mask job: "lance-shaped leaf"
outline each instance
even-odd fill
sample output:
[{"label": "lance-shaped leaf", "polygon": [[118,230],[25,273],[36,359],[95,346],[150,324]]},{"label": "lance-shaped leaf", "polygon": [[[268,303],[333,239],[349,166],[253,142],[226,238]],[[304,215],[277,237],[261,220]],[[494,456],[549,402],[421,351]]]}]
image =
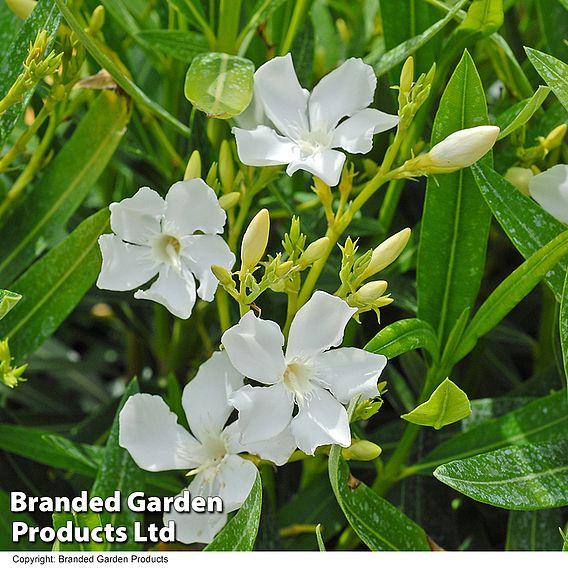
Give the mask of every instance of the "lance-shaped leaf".
[{"label": "lance-shaped leaf", "polygon": [[545,444],[529,444],[521,446],[512,446],[466,459],[453,461],[439,467],[434,472],[434,477],[460,492],[478,501],[506,509],[521,510],[535,510],[568,506],[568,440]]},{"label": "lance-shaped leaf", "polygon": [[559,324],[559,328],[562,352],[564,372],[568,388],[568,270],[567,272],[563,292],[560,311]]},{"label": "lance-shaped leaf", "polygon": [[528,122],[531,118],[540,108],[550,92],[550,87],[540,86],[531,98],[521,101],[509,109],[499,117],[497,124],[501,129],[498,140],[503,139]]},{"label": "lance-shaped leaf", "polygon": [[[66,526],[70,523],[74,527],[85,528],[91,533],[96,527],[103,527],[103,523],[99,514],[90,512],[87,513],[64,512],[53,514],[53,528],[57,530]],[[92,539],[82,542],[73,540],[72,542],[61,542],[56,540],[53,546],[53,552],[63,551],[68,552],[72,551],[89,552],[97,552],[104,551],[108,548],[104,538],[104,532],[101,531],[100,536],[103,542],[97,542]]]},{"label": "lance-shaped leaf", "polygon": [[254,63],[247,59],[222,53],[209,53],[195,56],[186,75],[184,92],[186,97],[195,107],[204,112],[210,117],[223,118],[229,118],[239,114],[245,110],[252,99],[253,89]]},{"label": "lance-shaped leaf", "polygon": [[471,406],[468,398],[465,392],[456,385],[450,379],[446,378],[435,390],[427,401],[423,403],[410,412],[400,417],[412,423],[423,426],[429,426],[439,429],[445,426],[456,422],[470,415],[471,413]]},{"label": "lance-shaped leaf", "polygon": [[568,64],[552,56],[532,48],[526,47],[525,50],[529,59],[539,74],[551,88],[564,107],[568,110]]}]

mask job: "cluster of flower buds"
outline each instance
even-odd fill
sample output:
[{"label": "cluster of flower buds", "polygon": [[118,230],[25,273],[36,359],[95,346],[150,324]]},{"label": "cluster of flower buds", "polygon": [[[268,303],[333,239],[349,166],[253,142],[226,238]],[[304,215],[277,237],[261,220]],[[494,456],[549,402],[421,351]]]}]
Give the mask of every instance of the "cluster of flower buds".
[{"label": "cluster of flower buds", "polygon": [[0,382],[9,387],[9,388],[13,388],[17,386],[19,382],[26,381],[22,376],[28,365],[24,365],[17,367],[13,367],[12,362],[13,358],[11,356],[8,340],[6,339],[0,341]]},{"label": "cluster of flower buds", "polygon": [[10,88],[7,94],[0,102],[0,113],[23,99],[24,95],[46,76],[51,75],[59,68],[64,53],[56,53],[52,50],[46,56],[45,53],[50,42],[50,38],[44,29],[38,33],[34,42],[30,46],[28,54],[24,63],[24,69]]},{"label": "cluster of flower buds", "polygon": [[401,72],[399,90],[398,101],[399,109],[398,113],[400,118],[399,129],[403,129],[409,126],[417,112],[428,98],[431,88],[435,73],[435,63],[431,68],[427,74],[422,73],[414,83],[414,62],[412,57],[409,57],[404,64]]},{"label": "cluster of flower buds", "polygon": [[523,167],[529,167],[543,159],[553,150],[561,146],[562,146],[568,127],[565,123],[555,127],[546,137],[538,136],[536,145],[528,148],[521,147],[517,149],[517,156],[520,162]]}]

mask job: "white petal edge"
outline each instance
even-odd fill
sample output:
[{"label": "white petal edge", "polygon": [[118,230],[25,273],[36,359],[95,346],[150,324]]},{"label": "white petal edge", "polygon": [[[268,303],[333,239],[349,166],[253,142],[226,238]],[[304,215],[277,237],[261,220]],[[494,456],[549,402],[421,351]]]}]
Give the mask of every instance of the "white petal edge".
[{"label": "white petal edge", "polygon": [[177,416],[170,410],[161,397],[147,394],[137,394],[129,397],[119,415],[119,444],[128,451],[138,466],[145,470],[154,472],[181,469],[191,469],[201,464],[198,455],[201,446],[178,422]]},{"label": "white petal edge", "polygon": [[379,395],[377,384],[379,378],[387,363],[387,358],[383,355],[371,353],[360,349],[347,347],[331,350],[317,356],[313,362],[316,368],[319,379],[334,395],[341,403],[348,404],[356,396],[360,395],[364,399],[371,398]]},{"label": "white petal edge", "polygon": [[249,495],[257,475],[258,471],[255,465],[250,461],[235,455],[227,455],[222,461],[218,467],[217,474],[217,479],[219,486],[219,493],[224,505],[224,511],[228,513],[240,507]]},{"label": "white petal edge", "polygon": [[239,322],[224,333],[221,340],[233,365],[245,376],[265,384],[274,384],[282,378],[285,368],[285,363],[282,348],[284,344],[284,338],[278,324],[272,321],[257,318],[251,310],[243,316]]},{"label": "white petal edge", "polygon": [[239,128],[233,128],[237,146],[237,151],[240,161],[247,165],[260,167],[287,164],[299,158],[300,154],[300,150],[297,144],[289,139],[279,135],[271,128],[264,126],[259,126],[252,130],[246,130]]},{"label": "white petal edge", "polygon": [[151,236],[160,232],[161,220],[165,210],[165,203],[162,197],[155,191],[147,187],[142,187],[131,197],[110,205],[110,224],[112,231],[125,241],[136,244],[147,244]]},{"label": "white petal edge", "polygon": [[166,197],[166,208],[164,220],[163,232],[170,232],[179,238],[183,236],[190,235],[197,231],[201,231],[207,234],[222,234],[226,219],[226,213],[220,206],[214,191],[201,179],[196,178],[174,183],[170,188]]},{"label": "white petal edge", "polygon": [[291,430],[299,449],[309,455],[313,455],[318,446],[330,444],[337,444],[343,447],[348,447],[351,443],[351,437],[347,412],[345,408],[326,390],[316,386],[310,398],[305,401],[292,421]]},{"label": "white petal edge", "polygon": [[312,129],[321,128],[327,130],[334,128],[343,117],[351,116],[369,106],[373,100],[377,80],[372,67],[366,64],[360,58],[350,58],[337,68],[321,79],[313,90],[309,100],[309,108],[310,124]]},{"label": "white petal edge", "polygon": [[232,394],[230,401],[239,413],[237,425],[241,433],[241,444],[246,447],[251,444],[268,440],[282,433],[291,422],[294,405],[292,397],[281,383],[266,387],[254,387],[246,385]]},{"label": "white petal edge", "polygon": [[368,108],[359,112],[342,122],[335,130],[332,143],[332,147],[339,147],[351,153],[365,154],[371,151],[372,147],[374,134],[386,131],[396,126],[399,120],[398,116],[385,113],[378,110]]},{"label": "white petal edge", "polygon": [[262,105],[265,113],[280,132],[289,138],[295,139],[300,131],[307,131],[309,127],[307,112],[307,104],[309,92],[302,88],[298,80],[294,67],[291,55],[287,55],[274,58],[261,66],[254,75],[255,93]]},{"label": "white petal edge", "polygon": [[546,171],[536,175],[529,180],[529,192],[533,199],[546,211],[555,218],[563,223],[568,224],[568,165],[564,164],[558,164]]},{"label": "white petal edge", "polygon": [[350,319],[357,312],[356,308],[351,308],[344,300],[322,291],[316,291],[310,299],[296,314],[291,324],[286,354],[286,362],[298,357],[303,358],[312,356],[337,346],[342,342],[345,328]]},{"label": "white petal edge", "polygon": [[134,294],[134,298],[154,301],[165,306],[173,315],[182,319],[189,319],[196,300],[195,281],[193,276],[189,270],[184,269],[181,274],[175,271],[173,268],[164,266],[160,271],[158,278],[147,291],[139,290]]},{"label": "white petal edge", "polygon": [[285,172],[291,177],[298,170],[306,171],[318,177],[328,185],[332,187],[338,185],[340,178],[342,169],[346,158],[345,154],[336,150],[327,150],[315,153],[301,158],[290,163]]},{"label": "white petal edge", "polygon": [[152,258],[149,247],[125,243],[119,236],[106,234],[99,238],[99,244],[102,256],[102,266],[97,282],[97,288],[116,291],[127,291],[138,287],[153,278],[158,273],[158,267]]},{"label": "white petal edge", "polygon": [[229,399],[233,392],[243,386],[243,375],[234,368],[225,352],[215,352],[211,358],[201,365],[196,375],[184,388],[182,398],[182,403],[191,431],[201,442],[205,442],[208,436],[218,435],[223,429],[233,409]]}]

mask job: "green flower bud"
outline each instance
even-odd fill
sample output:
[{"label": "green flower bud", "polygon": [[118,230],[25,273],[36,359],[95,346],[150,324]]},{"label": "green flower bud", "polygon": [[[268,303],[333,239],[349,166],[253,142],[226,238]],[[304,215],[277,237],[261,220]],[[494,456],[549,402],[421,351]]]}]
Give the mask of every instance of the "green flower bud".
[{"label": "green flower bud", "polygon": [[380,281],[376,281],[370,282],[361,287],[353,296],[353,300],[358,304],[370,304],[374,303],[382,297],[387,289],[388,285],[386,281],[382,280]]},{"label": "green flower bud", "polygon": [[201,158],[200,154],[198,150],[194,150],[191,155],[186,168],[183,179],[186,180],[198,178],[201,178],[202,167]]},{"label": "green flower bud", "polygon": [[242,240],[241,251],[241,272],[245,272],[254,268],[263,257],[268,243],[270,228],[270,217],[267,209],[262,209],[252,220],[246,230]]},{"label": "green flower bud", "polygon": [[238,192],[231,192],[223,195],[219,198],[219,203],[222,209],[226,211],[236,206],[241,198],[241,194]]},{"label": "green flower bud", "polygon": [[35,0],[6,0],[7,5],[14,14],[23,19],[26,19],[31,13],[35,7],[37,3]]},{"label": "green flower bud", "polygon": [[329,242],[330,242],[328,237],[322,237],[309,245],[299,259],[299,263],[302,268],[308,267],[324,256],[329,247]]},{"label": "green flower bud", "polygon": [[372,442],[365,440],[355,440],[349,448],[342,448],[342,457],[347,460],[370,461],[376,459],[382,452],[382,448]]},{"label": "green flower bud", "polygon": [[230,272],[225,267],[215,264],[211,266],[211,270],[213,274],[224,288],[231,288],[235,287],[235,283]]},{"label": "green flower bud", "polygon": [[371,259],[368,265],[361,276],[359,280],[361,282],[373,275],[379,272],[394,262],[403,251],[407,244],[411,234],[411,228],[406,228],[387,239],[376,248],[373,251]]}]

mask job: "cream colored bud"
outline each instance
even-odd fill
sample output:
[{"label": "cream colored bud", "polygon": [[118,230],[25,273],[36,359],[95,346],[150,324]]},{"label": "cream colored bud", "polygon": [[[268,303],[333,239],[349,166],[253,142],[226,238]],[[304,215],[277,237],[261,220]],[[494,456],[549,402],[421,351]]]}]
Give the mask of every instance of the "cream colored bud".
[{"label": "cream colored bud", "polygon": [[424,159],[424,173],[450,173],[472,165],[487,153],[494,145],[500,132],[500,128],[496,126],[486,125],[466,129],[454,132],[433,147],[427,155],[418,157]]},{"label": "cream colored bud", "polygon": [[211,266],[211,270],[214,276],[219,280],[220,284],[226,287],[230,287],[234,286],[234,281],[230,272],[225,267],[218,265],[214,264]]},{"label": "cream colored bud", "polygon": [[553,129],[546,137],[543,144],[548,151],[550,151],[555,148],[562,144],[568,128],[568,125],[565,123]]},{"label": "cream colored bud", "polygon": [[342,449],[342,457],[346,460],[371,461],[379,457],[382,452],[382,448],[372,442],[365,440],[355,440],[349,448]]},{"label": "cream colored bud", "polygon": [[89,32],[91,35],[95,35],[99,33],[102,29],[104,25],[105,19],[105,9],[103,5],[98,5],[94,10],[90,18],[89,25]]},{"label": "cream colored bud", "polygon": [[360,279],[362,281],[379,272],[395,261],[405,248],[411,235],[411,228],[406,228],[387,239],[376,248],[373,251],[371,259],[367,267],[364,271]]},{"label": "cream colored bud", "polygon": [[262,209],[252,220],[247,228],[243,237],[241,248],[241,270],[249,270],[255,267],[264,255],[268,243],[270,227],[270,217],[267,209]]},{"label": "cream colored bud", "polygon": [[219,199],[219,206],[226,211],[236,206],[240,200],[241,194],[238,192],[232,192],[222,195]]},{"label": "cream colored bud", "polygon": [[31,13],[35,7],[37,3],[35,0],[6,0],[6,3],[12,12],[22,19],[26,19]]},{"label": "cream colored bud", "polygon": [[329,247],[329,242],[330,242],[328,237],[323,237],[311,243],[305,250],[301,256],[299,260],[299,264],[303,267],[309,266],[324,256]]},{"label": "cream colored bud", "polygon": [[400,77],[399,96],[399,110],[403,108],[408,101],[408,96],[411,90],[414,78],[414,61],[411,55],[406,60],[403,66]]},{"label": "cream colored bud", "polygon": [[389,283],[382,281],[376,281],[370,282],[364,285],[354,294],[353,298],[357,303],[368,304],[375,302],[381,298],[387,289]]},{"label": "cream colored bud", "polygon": [[235,168],[230,144],[227,140],[223,140],[220,147],[219,156],[219,175],[223,192],[227,193],[232,191],[235,177]]},{"label": "cream colored bud", "polygon": [[518,167],[510,167],[507,171],[504,177],[522,193],[526,196],[529,196],[529,181],[534,175],[531,169]]},{"label": "cream colored bud", "polygon": [[275,272],[278,277],[281,277],[285,275],[293,268],[294,264],[291,260],[289,260],[280,264],[277,268]]},{"label": "cream colored bud", "polygon": [[202,168],[201,158],[199,150],[194,150],[191,155],[186,168],[183,179],[186,180],[198,178],[201,178]]}]

